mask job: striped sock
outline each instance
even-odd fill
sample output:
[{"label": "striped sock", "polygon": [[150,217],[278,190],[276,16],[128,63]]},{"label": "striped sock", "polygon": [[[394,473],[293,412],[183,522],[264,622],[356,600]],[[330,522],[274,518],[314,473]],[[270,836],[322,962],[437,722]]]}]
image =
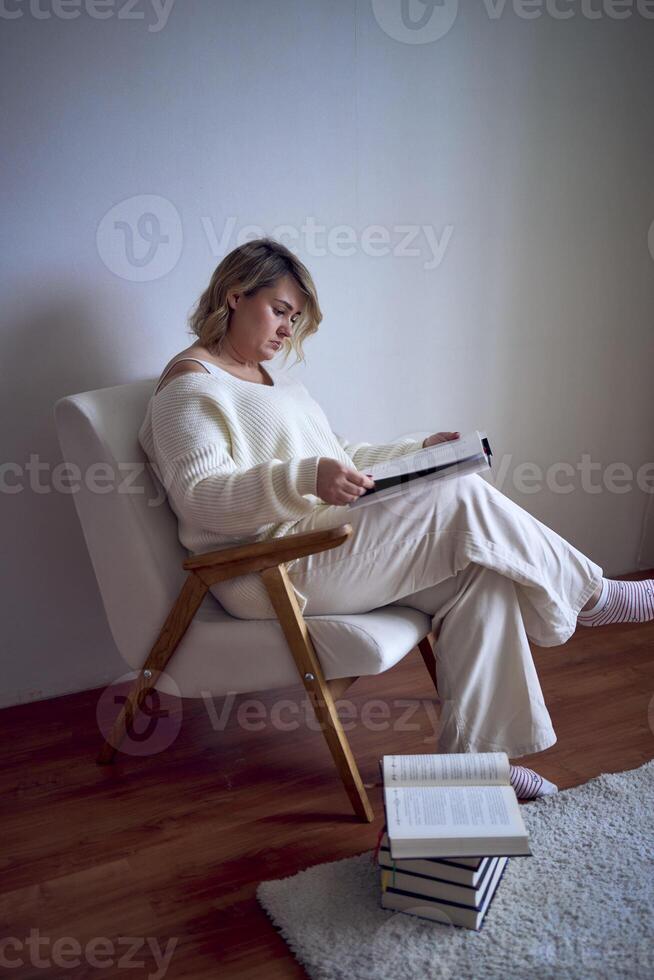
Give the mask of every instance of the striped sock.
[{"label": "striped sock", "polygon": [[589,611],[578,613],[578,624],[589,627],[599,626],[611,623],[643,623],[654,619],[654,580],[625,581],[602,578],[602,593],[596,604]]},{"label": "striped sock", "polygon": [[552,795],[558,792],[558,787],[527,767],[510,765],[510,784],[514,789],[519,800],[530,800],[548,795]]}]

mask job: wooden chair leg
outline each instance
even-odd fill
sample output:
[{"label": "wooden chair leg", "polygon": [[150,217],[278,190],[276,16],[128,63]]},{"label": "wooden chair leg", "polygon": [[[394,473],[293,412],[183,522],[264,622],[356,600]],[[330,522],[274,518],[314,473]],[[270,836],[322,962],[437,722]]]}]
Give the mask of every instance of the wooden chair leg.
[{"label": "wooden chair leg", "polygon": [[306,624],[303,618],[285,566],[281,565],[261,571],[261,575],[312,704],[331,753],[357,817],[364,821],[372,822],[374,814],[346,736],[334,704],[334,697],[328,683],[325,679]]},{"label": "wooden chair leg", "polygon": [[428,634],[419,642],[418,647],[428,671],[430,675],[437,693],[438,694],[436,667],[436,662],[431,642]]},{"label": "wooden chair leg", "polygon": [[339,699],[359,677],[346,677],[344,678],[337,678],[326,681],[334,700]]},{"label": "wooden chair leg", "polygon": [[128,726],[132,725],[136,713],[140,708],[181,641],[209,587],[192,571],[188,576],[170,612],[158,637],[150,652],[132,689],[112,728],[109,738],[104,742],[97,759],[98,764],[104,765],[112,763],[125,735]]}]

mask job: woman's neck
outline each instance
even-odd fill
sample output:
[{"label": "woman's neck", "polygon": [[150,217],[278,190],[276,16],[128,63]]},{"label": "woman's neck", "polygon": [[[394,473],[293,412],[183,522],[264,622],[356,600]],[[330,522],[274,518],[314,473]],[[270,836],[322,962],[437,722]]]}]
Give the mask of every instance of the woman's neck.
[{"label": "woman's neck", "polygon": [[252,366],[237,362],[235,359],[224,356],[224,350],[219,353],[216,351],[198,344],[191,347],[187,351],[199,353],[218,366],[227,369],[228,371],[245,380],[261,382],[270,385],[271,383],[270,375],[263,369],[259,363],[254,362]]},{"label": "woman's neck", "polygon": [[248,360],[236,347],[229,336],[225,336],[222,343],[219,356],[223,357],[233,367],[247,372],[256,373],[260,372],[260,366],[258,362],[253,360]]}]

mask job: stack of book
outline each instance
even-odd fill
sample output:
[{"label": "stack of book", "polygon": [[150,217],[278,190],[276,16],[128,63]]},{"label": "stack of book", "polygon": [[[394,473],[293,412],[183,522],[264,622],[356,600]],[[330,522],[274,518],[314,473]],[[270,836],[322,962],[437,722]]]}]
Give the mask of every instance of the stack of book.
[{"label": "stack of book", "polygon": [[434,858],[399,860],[394,862],[389,848],[387,834],[383,835],[378,860],[381,873],[381,903],[383,908],[406,912],[445,923],[475,929],[479,929],[508,862],[508,857],[489,857],[438,859]]},{"label": "stack of book", "polygon": [[510,767],[506,753],[385,756],[382,763],[386,825],[378,853],[382,907],[476,930],[480,928],[511,856],[530,856],[528,837],[517,799],[509,780]]}]

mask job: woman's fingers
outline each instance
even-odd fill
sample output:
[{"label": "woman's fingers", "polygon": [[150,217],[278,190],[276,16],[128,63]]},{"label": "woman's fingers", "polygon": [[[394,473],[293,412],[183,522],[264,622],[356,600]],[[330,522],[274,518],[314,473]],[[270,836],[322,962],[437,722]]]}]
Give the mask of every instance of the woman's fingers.
[{"label": "woman's fingers", "polygon": [[359,484],[356,484],[352,482],[348,482],[342,489],[349,497],[355,498],[362,495],[367,488]]},{"label": "woman's fingers", "polygon": [[357,471],[350,471],[346,477],[346,481],[342,488],[347,495],[347,502],[356,499],[366,491],[374,486],[374,482],[371,477]]},{"label": "woman's fingers", "polygon": [[460,436],[460,432],[455,431],[453,432],[443,432],[437,433],[434,437],[434,444],[440,442],[456,440]]},{"label": "woman's fingers", "polygon": [[347,489],[353,488],[357,493],[360,489],[371,489],[374,485],[374,481],[370,476],[358,471],[349,471],[346,476],[347,484],[348,484]]}]

